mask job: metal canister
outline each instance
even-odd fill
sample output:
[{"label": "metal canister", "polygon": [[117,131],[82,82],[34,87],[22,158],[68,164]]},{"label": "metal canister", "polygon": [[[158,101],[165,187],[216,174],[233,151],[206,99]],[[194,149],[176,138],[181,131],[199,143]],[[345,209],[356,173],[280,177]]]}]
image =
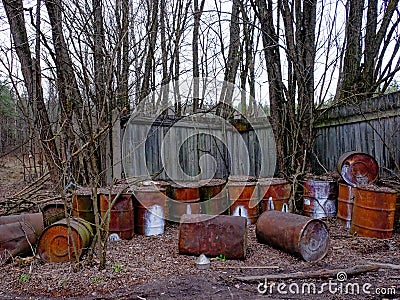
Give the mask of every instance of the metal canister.
[{"label": "metal canister", "polygon": [[365,153],[354,151],[343,153],[338,160],[337,167],[338,171],[341,175],[344,181],[350,185],[355,186],[360,185],[364,185],[372,183],[377,179],[379,171],[378,165],[375,159],[370,155]]},{"label": "metal canister", "polygon": [[28,213],[30,214],[25,214],[5,216],[0,216],[0,262],[4,262],[11,257],[22,254],[26,254],[31,252],[31,245],[35,245],[44,228],[43,217],[42,213]]},{"label": "metal canister", "polygon": [[[77,218],[81,218],[93,224],[95,223],[95,219],[93,205],[92,194],[92,190],[89,188],[83,188],[75,191],[74,192],[72,196],[72,215]],[[97,200],[97,195],[96,198]]]},{"label": "metal canister", "polygon": [[303,192],[303,211],[304,215],[315,218],[332,217],[336,216],[337,210],[337,182],[332,179],[321,180],[317,179],[308,179],[303,182],[304,187]]},{"label": "metal canister", "polygon": [[276,248],[283,250],[291,254],[296,255],[302,258],[306,261],[317,261],[323,258],[327,253],[329,245],[329,233],[326,224],[320,220],[285,212],[272,210],[263,212],[258,219],[256,227],[256,233],[257,239],[260,243],[264,243]]},{"label": "metal canister", "polygon": [[58,202],[54,201],[56,202],[47,203],[41,207],[41,210],[43,214],[44,224],[45,227],[49,226],[54,223],[65,218],[66,217],[65,212],[65,206],[63,202]]},{"label": "metal canister", "polygon": [[89,223],[83,219],[77,218],[69,218],[70,231],[69,235],[68,220],[66,219],[61,220],[53,224],[45,229],[40,237],[37,247],[37,254],[44,260],[54,262],[74,261],[79,259],[82,254],[90,244],[93,235],[90,223]]},{"label": "metal canister", "polygon": [[227,214],[229,209],[229,202],[227,196],[227,192],[225,187],[226,181],[222,179],[213,179],[209,180],[204,180],[199,182],[199,189],[201,202],[200,205],[200,210],[202,214],[210,214],[212,215]]},{"label": "metal canister", "polygon": [[142,235],[149,236],[159,235],[164,233],[165,225],[166,200],[165,189],[161,188],[157,188],[153,186],[147,186],[145,187],[139,187],[133,189],[135,220],[135,233]]},{"label": "metal canister", "polygon": [[167,190],[168,199],[167,200],[167,216],[168,220],[179,224],[180,219],[183,214],[200,214],[200,195],[199,186],[198,182],[191,182],[183,181],[181,182],[177,182],[170,184]]},{"label": "metal canister", "polygon": [[256,182],[252,181],[232,181],[230,178],[227,186],[230,204],[230,215],[235,216],[242,216],[246,218],[249,224],[254,224],[256,223],[260,213],[260,200],[256,186]]},{"label": "metal canister", "polygon": [[350,230],[350,233],[365,237],[386,239],[387,238],[391,238],[394,228],[394,223],[396,208],[397,194],[395,190],[385,187],[370,186],[363,187],[357,187],[354,193],[354,203],[353,212]]},{"label": "metal canister", "polygon": [[353,207],[354,201],[354,192],[356,188],[349,185],[343,183],[339,183],[338,194],[338,206],[337,217],[339,221],[345,228],[349,229],[351,224]]},{"label": "metal canister", "polygon": [[400,182],[392,181],[382,181],[381,183],[382,185],[390,188],[396,191],[397,195],[396,206],[396,210],[394,222],[394,226],[395,228],[399,226],[400,226]]},{"label": "metal canister", "polygon": [[261,212],[268,210],[278,210],[280,211],[285,210],[285,204],[288,205],[291,192],[291,187],[290,183],[286,180],[282,178],[259,178],[258,182],[259,190],[259,195],[261,199]]},{"label": "metal canister", "polygon": [[[132,198],[132,194],[127,192],[122,192],[111,208],[110,212],[109,233],[110,234],[116,233],[122,239],[128,240],[133,238],[134,232],[134,212]],[[105,189],[100,192],[100,209],[101,217],[104,218],[106,213],[110,208],[111,203],[113,202],[118,193],[118,188],[116,188],[111,191],[111,197],[109,192]]]},{"label": "metal canister", "polygon": [[220,215],[216,216],[201,214],[195,215],[183,215],[181,219],[179,230],[179,254],[197,255],[204,254],[210,257],[214,257],[222,255],[229,259],[244,259],[246,255],[247,243],[247,222],[245,218],[236,216],[230,216]]}]

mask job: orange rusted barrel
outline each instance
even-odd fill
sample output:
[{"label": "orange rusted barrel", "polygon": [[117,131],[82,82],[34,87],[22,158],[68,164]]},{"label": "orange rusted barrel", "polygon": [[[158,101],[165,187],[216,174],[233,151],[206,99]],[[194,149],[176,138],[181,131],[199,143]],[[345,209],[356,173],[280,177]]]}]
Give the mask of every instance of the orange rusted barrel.
[{"label": "orange rusted barrel", "polygon": [[95,223],[95,219],[93,206],[92,195],[92,190],[89,188],[83,188],[75,191],[72,196],[72,215],[77,218],[81,218],[93,224]]},{"label": "orange rusted barrel", "polygon": [[396,206],[396,211],[395,215],[394,226],[395,228],[400,226],[400,182],[392,181],[382,181],[382,186],[385,186],[390,188],[396,191],[397,195]]},{"label": "orange rusted barrel", "polygon": [[379,171],[378,165],[376,161],[372,156],[368,154],[355,151],[351,151],[343,154],[338,158],[337,168],[342,177],[345,182],[352,186],[363,185],[373,183],[377,179]]},{"label": "orange rusted barrel", "polygon": [[198,182],[193,182],[183,181],[181,182],[177,182],[170,184],[167,190],[167,194],[169,198],[167,200],[167,216],[168,220],[179,224],[180,219],[183,214],[200,214],[200,193],[199,186]]},{"label": "orange rusted barrel", "polygon": [[79,259],[82,254],[89,246],[93,235],[90,223],[89,223],[83,219],[77,218],[69,218],[70,228],[70,234],[68,234],[68,223],[67,219],[60,220],[45,229],[40,237],[37,247],[37,254],[44,260],[54,262],[74,261]]},{"label": "orange rusted barrel", "polygon": [[369,185],[370,186],[358,187],[354,192],[354,203],[353,212],[350,230],[350,234],[356,234],[359,236],[384,239],[391,238],[394,228],[394,223],[396,208],[397,194],[395,190],[385,187],[380,187]]},{"label": "orange rusted barrel", "polygon": [[226,181],[222,179],[212,179],[210,180],[203,180],[199,182],[200,187],[199,187],[201,202],[200,207],[202,215],[203,214],[217,215],[222,214],[227,214],[229,209],[229,202],[227,196],[227,192],[225,187]]},{"label": "orange rusted barrel", "polygon": [[328,179],[308,178],[303,183],[303,214],[310,217],[317,218],[332,217],[336,216],[337,210],[337,182],[332,179]]},{"label": "orange rusted barrel", "polygon": [[35,245],[43,230],[43,217],[42,213],[28,213],[30,214],[25,214],[5,216],[0,216],[0,262],[4,262],[11,257],[18,255],[31,253],[31,245]]},{"label": "orange rusted barrel", "polygon": [[[122,192],[116,200],[110,211],[109,234],[117,234],[121,239],[128,240],[133,238],[134,232],[134,212],[132,198],[132,194],[127,192]],[[110,196],[110,192],[103,188],[100,192],[100,213],[103,220],[111,205],[118,193],[118,186],[111,191],[111,198]]]},{"label": "orange rusted barrel", "polygon": [[165,225],[166,199],[166,190],[160,187],[156,188],[153,186],[146,186],[142,187],[135,187],[133,190],[135,219],[135,225],[134,227],[135,233],[142,235],[149,236],[159,235],[164,233]]},{"label": "orange rusted barrel", "polygon": [[203,254],[211,257],[215,257],[222,254],[228,259],[244,259],[246,255],[247,245],[247,222],[245,218],[236,216],[216,215],[197,214],[195,215],[183,215],[180,221],[179,232],[179,254],[198,255]]},{"label": "orange rusted barrel", "polygon": [[259,218],[256,225],[256,231],[257,241],[285,251],[289,253],[300,257],[307,261],[317,261],[323,258],[327,253],[329,246],[329,233],[326,224],[320,220],[285,212],[270,210],[262,213]]},{"label": "orange rusted barrel", "polygon": [[43,213],[44,225],[45,227],[49,226],[54,223],[65,218],[66,217],[65,212],[65,206],[63,202],[52,202],[44,205],[41,209],[42,213]]},{"label": "orange rusted barrel", "polygon": [[349,229],[351,224],[353,207],[354,203],[354,192],[356,188],[344,183],[339,183],[338,188],[338,205],[337,218],[342,225],[346,227],[345,228]]},{"label": "orange rusted barrel", "polygon": [[291,192],[291,187],[290,183],[286,180],[282,178],[259,178],[258,183],[259,189],[259,193],[261,200],[261,212],[268,210],[278,210],[280,211],[285,210],[284,204],[288,205]]},{"label": "orange rusted barrel", "polygon": [[259,203],[260,201],[256,187],[256,182],[250,182],[230,181],[227,186],[230,204],[230,214],[233,216],[242,216],[247,218],[249,224],[254,224],[256,223],[260,213],[260,207]]}]

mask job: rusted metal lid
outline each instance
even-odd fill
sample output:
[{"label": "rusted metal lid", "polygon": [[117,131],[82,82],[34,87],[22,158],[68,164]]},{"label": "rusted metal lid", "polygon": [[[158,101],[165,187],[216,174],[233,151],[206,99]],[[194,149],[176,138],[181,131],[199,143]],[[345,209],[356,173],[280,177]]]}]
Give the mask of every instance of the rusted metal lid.
[{"label": "rusted metal lid", "polygon": [[372,183],[377,179],[379,171],[378,165],[376,161],[372,156],[368,154],[354,151],[344,153],[338,160],[337,168],[342,177],[344,181],[350,185],[355,186]]}]

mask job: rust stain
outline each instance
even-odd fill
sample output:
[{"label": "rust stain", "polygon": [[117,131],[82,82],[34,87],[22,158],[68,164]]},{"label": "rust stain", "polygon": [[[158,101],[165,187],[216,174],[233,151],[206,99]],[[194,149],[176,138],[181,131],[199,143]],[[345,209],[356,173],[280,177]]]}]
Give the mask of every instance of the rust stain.
[{"label": "rust stain", "polygon": [[338,160],[337,167],[338,171],[341,175],[344,181],[350,185],[355,186],[362,184],[368,184],[372,183],[377,179],[379,171],[378,165],[376,161],[372,156],[368,154],[355,151],[350,151],[342,154]]}]

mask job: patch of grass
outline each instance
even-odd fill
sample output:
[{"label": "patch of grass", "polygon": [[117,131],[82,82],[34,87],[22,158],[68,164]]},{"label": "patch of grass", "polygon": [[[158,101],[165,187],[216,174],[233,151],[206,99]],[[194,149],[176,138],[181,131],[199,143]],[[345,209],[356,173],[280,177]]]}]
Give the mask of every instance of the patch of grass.
[{"label": "patch of grass", "polygon": [[101,281],[102,280],[98,277],[93,277],[92,279],[91,277],[91,282],[97,284],[99,284]]},{"label": "patch of grass", "polygon": [[27,274],[23,273],[25,274],[21,274],[19,278],[19,282],[21,283],[25,283],[25,282],[29,281],[30,277],[30,276],[31,275]]},{"label": "patch of grass", "polygon": [[118,263],[113,263],[111,267],[112,267],[113,272],[118,273],[124,271],[123,265],[122,265]]},{"label": "patch of grass", "polygon": [[216,257],[219,261],[224,262],[226,261],[226,256],[222,254],[220,254]]},{"label": "patch of grass", "polygon": [[67,282],[67,279],[63,279],[59,281],[59,285],[62,286]]}]

